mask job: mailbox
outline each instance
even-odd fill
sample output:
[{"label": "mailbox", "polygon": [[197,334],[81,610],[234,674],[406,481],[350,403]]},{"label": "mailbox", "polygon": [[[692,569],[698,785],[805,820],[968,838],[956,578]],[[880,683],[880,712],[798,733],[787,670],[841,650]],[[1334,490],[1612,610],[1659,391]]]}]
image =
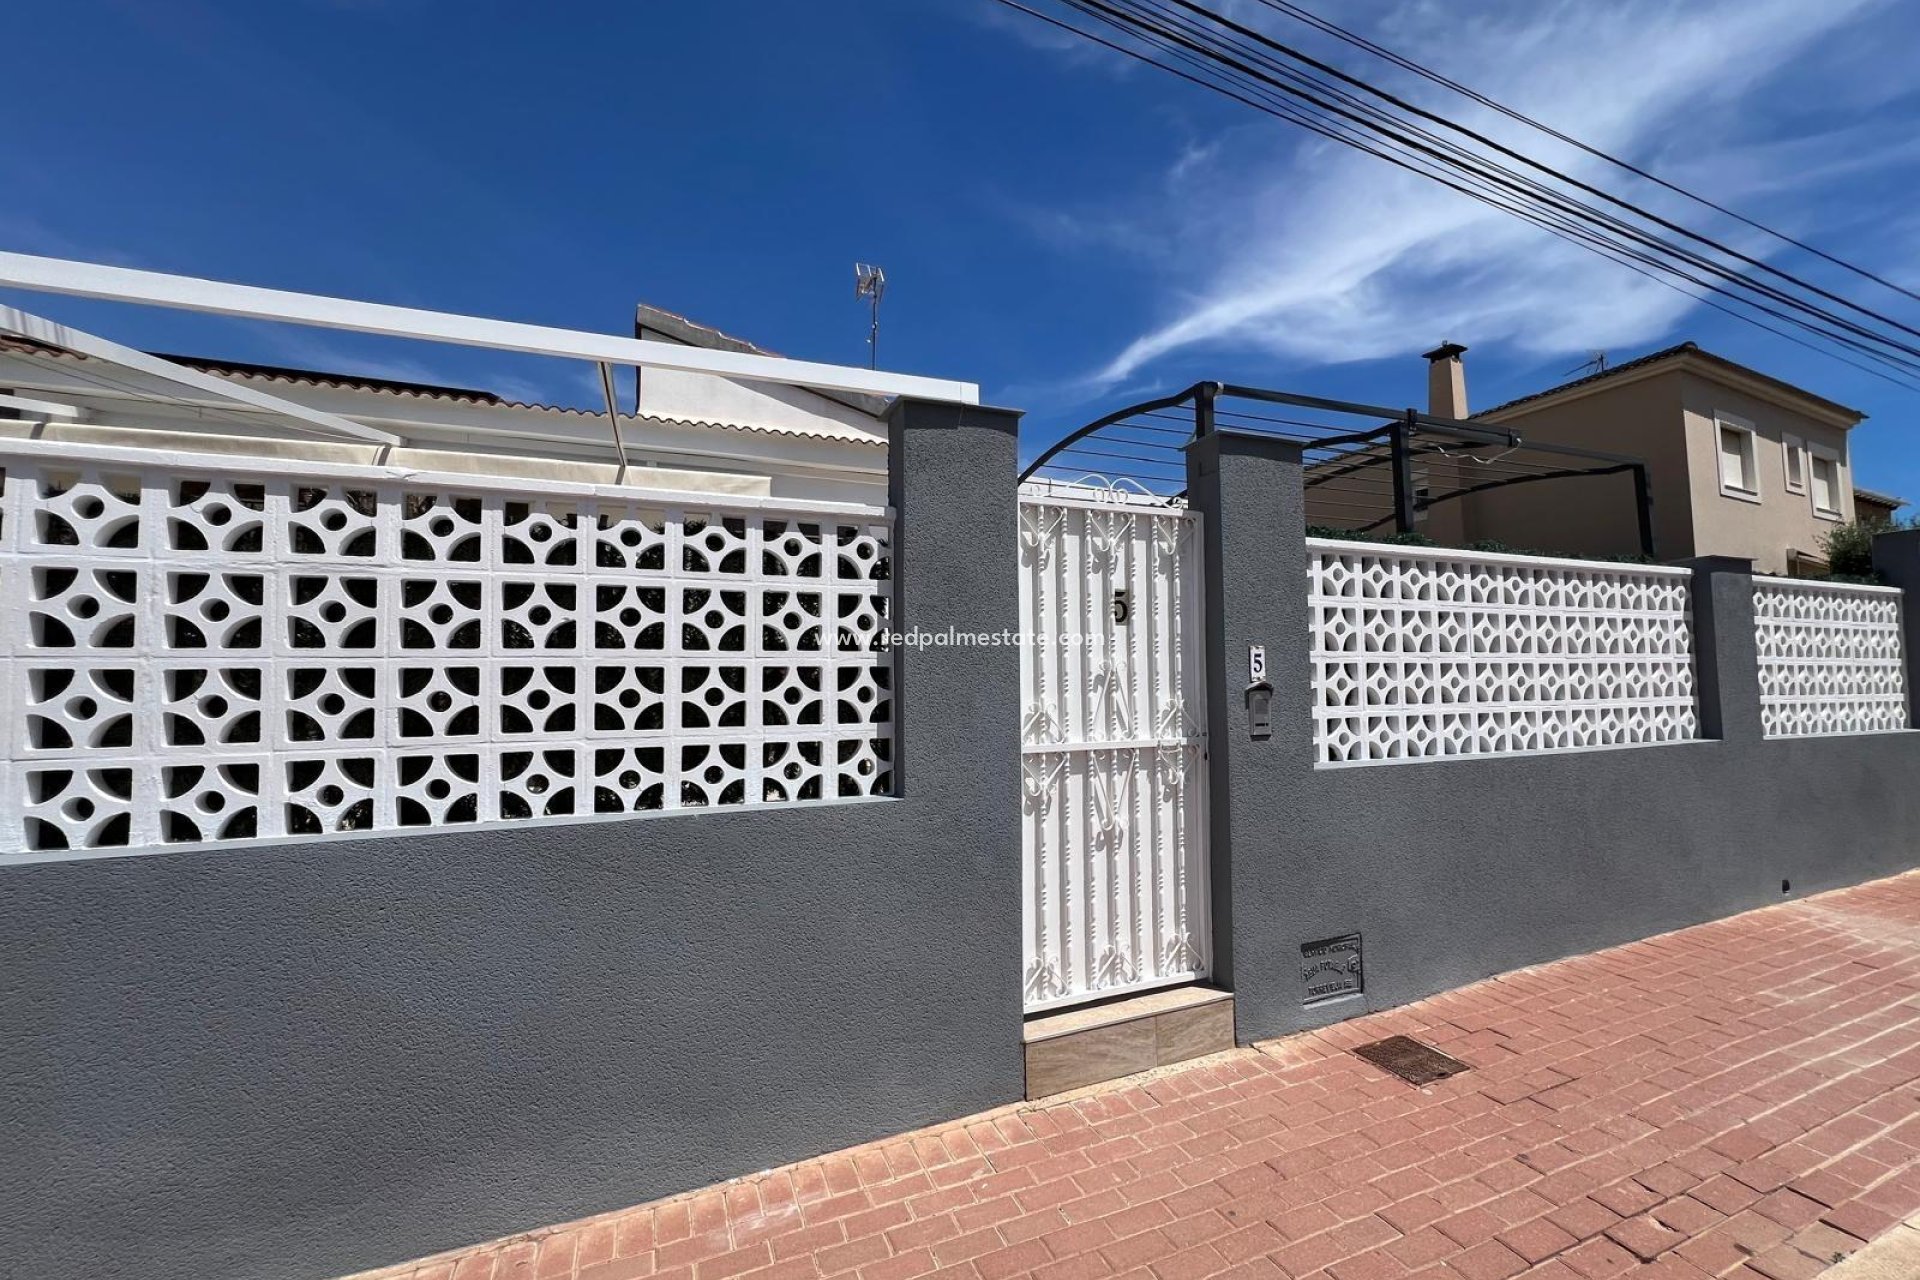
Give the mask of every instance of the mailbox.
[{"label": "mailbox", "polygon": [[1270,682],[1263,678],[1248,684],[1245,695],[1249,716],[1249,727],[1250,737],[1256,740],[1264,740],[1271,737],[1271,701],[1273,688]]}]

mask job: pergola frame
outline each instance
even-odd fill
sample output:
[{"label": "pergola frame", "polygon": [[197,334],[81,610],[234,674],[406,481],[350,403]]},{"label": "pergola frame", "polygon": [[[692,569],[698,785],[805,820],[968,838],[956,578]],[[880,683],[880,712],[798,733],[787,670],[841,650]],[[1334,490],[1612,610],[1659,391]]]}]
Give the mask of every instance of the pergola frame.
[{"label": "pergola frame", "polygon": [[[141,305],[594,362],[609,386],[612,367],[653,368],[707,374],[739,381],[979,404],[979,387],[972,383],[631,338],[288,291],[64,259],[0,252],[0,286]],[[74,350],[172,382],[282,414],[323,433],[391,445],[403,443],[397,436],[209,375],[26,312],[0,306],[0,329]],[[617,411],[609,396],[609,416]]]}]

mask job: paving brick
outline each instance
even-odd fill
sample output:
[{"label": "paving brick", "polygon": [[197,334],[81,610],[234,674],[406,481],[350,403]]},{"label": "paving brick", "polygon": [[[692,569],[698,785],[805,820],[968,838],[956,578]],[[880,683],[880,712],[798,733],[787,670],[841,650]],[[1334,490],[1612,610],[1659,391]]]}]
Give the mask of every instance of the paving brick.
[{"label": "paving brick", "polygon": [[1855,1199],[1843,1205],[1828,1209],[1819,1220],[1863,1241],[1870,1241],[1891,1228],[1903,1219],[1897,1213],[1877,1208]]},{"label": "paving brick", "polygon": [[1550,1222],[1581,1240],[1601,1234],[1608,1227],[1619,1221],[1621,1216],[1590,1198],[1583,1197],[1569,1203],[1547,1215]]},{"label": "paving brick", "polygon": [[1262,1222],[1219,1237],[1210,1242],[1210,1247],[1230,1264],[1242,1262],[1256,1256],[1266,1255],[1284,1244],[1285,1238],[1269,1224]]},{"label": "paving brick", "polygon": [[841,1223],[847,1240],[857,1240],[883,1232],[911,1221],[913,1215],[904,1203],[895,1202],[850,1215]]},{"label": "paving brick", "polygon": [[1750,1160],[1763,1154],[1774,1145],[1742,1128],[1731,1131],[1708,1143],[1709,1148],[1739,1162]]},{"label": "paving brick", "polygon": [[1660,1195],[1631,1180],[1624,1180],[1596,1190],[1590,1195],[1591,1199],[1622,1217],[1628,1217],[1643,1213],[1662,1200]]},{"label": "paving brick", "polygon": [[787,1234],[770,1242],[773,1256],[777,1259],[810,1255],[824,1249],[841,1244],[845,1240],[844,1227],[840,1222],[827,1222]]},{"label": "paving brick", "polygon": [[1038,1239],[1029,1239],[972,1259],[973,1265],[981,1280],[1007,1280],[1011,1277],[1030,1273],[1034,1268],[1053,1260],[1046,1246]]},{"label": "paving brick", "polygon": [[[1920,873],[1527,970],[1136,1084],[1124,1082],[1070,1104],[1010,1107],[651,1205],[389,1270],[363,1280],[715,1280],[807,1280],[833,1273],[869,1280],[994,1280],[1024,1274],[1051,1280],[1180,1280],[1214,1274],[1261,1280],[1502,1280],[1525,1267],[1528,1280],[1692,1280],[1742,1273],[1746,1280],[1796,1280],[1920,1209],[1920,1125],[1911,1088],[1920,1071],[1910,996],[1920,989]],[[1417,1091],[1350,1056],[1354,1045],[1395,1032],[1414,1035],[1469,1060],[1470,1072]]]},{"label": "paving brick", "polygon": [[1689,1196],[1681,1196],[1665,1202],[1651,1210],[1649,1215],[1662,1226],[1683,1236],[1691,1236],[1717,1226],[1726,1219],[1727,1215]]},{"label": "paving brick", "polygon": [[1495,1237],[1505,1224],[1484,1208],[1474,1208],[1443,1218],[1434,1223],[1435,1228],[1464,1248],[1476,1246]]},{"label": "paving brick", "polygon": [[1632,1253],[1605,1237],[1596,1237],[1577,1246],[1560,1256],[1559,1260],[1588,1280],[1606,1280],[1634,1268],[1638,1261]]},{"label": "paving brick", "polygon": [[1759,1199],[1760,1194],[1744,1184],[1723,1174],[1717,1174],[1693,1189],[1689,1194],[1707,1206],[1725,1215],[1732,1215],[1749,1206]]},{"label": "paving brick", "polygon": [[1176,1251],[1176,1246],[1160,1231],[1149,1231],[1130,1236],[1103,1248],[1101,1253],[1115,1269],[1123,1271],[1131,1267],[1147,1265]]},{"label": "paving brick", "polygon": [[1290,1276],[1304,1278],[1347,1256],[1330,1234],[1324,1232],[1298,1241],[1289,1241],[1269,1254]]},{"label": "paving brick", "polygon": [[1737,1244],[1727,1232],[1717,1229],[1694,1237],[1677,1246],[1671,1256],[1677,1256],[1709,1275],[1720,1276],[1743,1265],[1752,1255]]},{"label": "paving brick", "polygon": [[[778,1262],[742,1274],[738,1280],[813,1280],[820,1275],[811,1258],[797,1258]],[[919,1273],[908,1271],[907,1276]]]},{"label": "paving brick", "polygon": [[1776,1160],[1765,1157],[1737,1164],[1727,1171],[1729,1176],[1763,1194],[1774,1191],[1788,1184],[1797,1175],[1791,1168]]},{"label": "paving brick", "polygon": [[1687,1236],[1664,1226],[1649,1215],[1637,1215],[1618,1222],[1606,1230],[1605,1237],[1629,1251],[1643,1261],[1651,1261],[1660,1254],[1684,1241]]},{"label": "paving brick", "polygon": [[1817,1223],[1796,1233],[1788,1241],[1793,1247],[1831,1264],[1841,1261],[1862,1247],[1862,1243],[1853,1237],[1823,1223]]},{"label": "paving brick", "polygon": [[1691,1189],[1699,1180],[1689,1171],[1676,1164],[1669,1162],[1634,1175],[1634,1180],[1650,1190],[1666,1197],[1675,1196]]},{"label": "paving brick", "polygon": [[985,1227],[937,1243],[932,1246],[933,1257],[944,1267],[972,1259],[1000,1248],[1003,1243],[998,1233],[991,1227]]},{"label": "paving brick", "polygon": [[1337,1262],[1327,1268],[1327,1273],[1335,1280],[1401,1280],[1410,1274],[1410,1268],[1386,1250],[1371,1250]]},{"label": "paving brick", "polygon": [[1825,1270],[1827,1264],[1789,1246],[1781,1245],[1753,1259],[1747,1264],[1750,1269],[1772,1280],[1813,1280]]},{"label": "paving brick", "polygon": [[[590,1265],[575,1273],[578,1280],[637,1280],[658,1275],[651,1256],[642,1254],[622,1259],[617,1258]],[[496,1271],[494,1280],[501,1280],[501,1273]]]},{"label": "paving brick", "polygon": [[[1451,1210],[1432,1195],[1417,1195],[1379,1210],[1379,1216],[1403,1233],[1410,1233],[1450,1215]],[[1285,1219],[1279,1224],[1291,1235],[1297,1236]]]},{"label": "paving brick", "polygon": [[[870,1236],[863,1239],[831,1247],[810,1255],[816,1263],[822,1275],[830,1276],[850,1272],[887,1258],[892,1253],[885,1238]],[[797,1256],[794,1261],[803,1260]]]},{"label": "paving brick", "polygon": [[1527,1264],[1523,1258],[1496,1240],[1488,1240],[1448,1261],[1447,1265],[1451,1267],[1467,1280],[1505,1280],[1526,1270]]},{"label": "paving brick", "polygon": [[1509,1229],[1496,1238],[1531,1264],[1538,1263],[1578,1243],[1575,1236],[1545,1218],[1540,1218]]},{"label": "paving brick", "polygon": [[[1097,1254],[1085,1254],[1051,1263],[1038,1268],[1032,1273],[1036,1280],[1104,1280],[1112,1274],[1110,1266],[1104,1258]],[[863,1274],[860,1280],[868,1280]]]},{"label": "paving brick", "polygon": [[1384,1246],[1384,1250],[1410,1269],[1419,1269],[1458,1253],[1460,1249],[1456,1243],[1432,1227],[1427,1227]]},{"label": "paving brick", "polygon": [[1817,1201],[1788,1189],[1783,1188],[1760,1198],[1752,1207],[1753,1211],[1792,1230],[1797,1230],[1811,1225],[1819,1220],[1828,1209]]},{"label": "paving brick", "polygon": [[1721,1228],[1736,1245],[1749,1254],[1758,1255],[1782,1242],[1791,1234],[1788,1229],[1773,1221],[1748,1210],[1729,1218]]},{"label": "paving brick", "polygon": [[[694,1268],[695,1280],[726,1280],[766,1266],[772,1261],[770,1250],[765,1242],[742,1249],[734,1250],[700,1261]],[[884,1255],[884,1243],[881,1248]]]},{"label": "paving brick", "polygon": [[1790,1189],[1829,1208],[1842,1203],[1858,1194],[1859,1188],[1828,1170],[1816,1170],[1793,1180],[1789,1185]]}]

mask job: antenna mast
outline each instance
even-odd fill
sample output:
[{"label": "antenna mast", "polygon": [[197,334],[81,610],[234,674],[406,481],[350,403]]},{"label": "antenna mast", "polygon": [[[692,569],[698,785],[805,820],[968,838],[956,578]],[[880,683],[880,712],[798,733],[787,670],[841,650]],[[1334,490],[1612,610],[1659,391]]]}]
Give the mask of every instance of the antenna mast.
[{"label": "antenna mast", "polygon": [[879,325],[879,310],[886,283],[884,272],[879,266],[856,262],[856,299],[865,298],[870,299],[870,326],[868,340],[870,351],[870,368],[877,369],[877,345]]}]

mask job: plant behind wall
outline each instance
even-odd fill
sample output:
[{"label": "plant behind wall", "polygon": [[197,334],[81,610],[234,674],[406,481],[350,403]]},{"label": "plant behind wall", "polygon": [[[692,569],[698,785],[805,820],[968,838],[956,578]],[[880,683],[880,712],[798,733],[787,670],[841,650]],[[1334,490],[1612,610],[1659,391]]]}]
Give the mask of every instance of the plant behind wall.
[{"label": "plant behind wall", "polygon": [[1821,536],[1821,547],[1827,558],[1830,577],[1837,580],[1875,582],[1879,580],[1872,565],[1872,543],[1877,534],[1898,529],[1917,527],[1914,519],[1903,520],[1880,517],[1857,520],[1834,527]]}]

